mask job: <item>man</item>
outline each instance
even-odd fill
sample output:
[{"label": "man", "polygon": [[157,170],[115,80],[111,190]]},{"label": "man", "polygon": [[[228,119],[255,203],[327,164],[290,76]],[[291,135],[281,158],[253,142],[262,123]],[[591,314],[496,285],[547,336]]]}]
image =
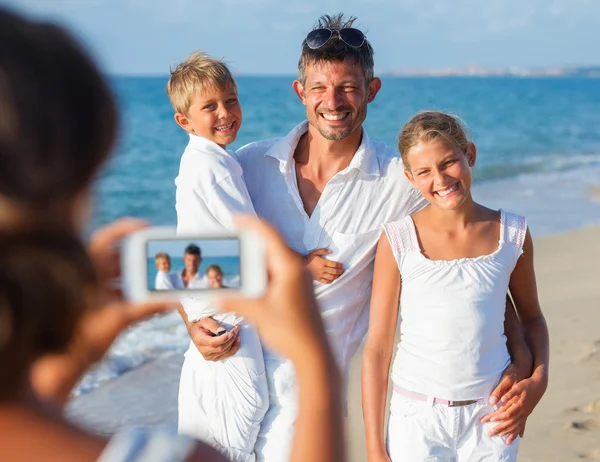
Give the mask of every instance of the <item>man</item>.
[{"label": "man", "polygon": [[[298,77],[292,87],[306,108],[307,121],[294,128],[286,137],[253,143],[238,150],[248,189],[258,215],[275,225],[296,252],[324,261],[337,261],[343,263],[344,273],[331,284],[315,282],[315,293],[319,302],[329,340],[346,384],[350,362],[367,331],[374,254],[382,223],[398,220],[424,206],[425,202],[404,176],[402,163],[396,151],[370,139],[362,125],[367,113],[367,105],[374,100],[381,87],[381,80],[373,75],[373,49],[361,31],[352,27],[355,17],[347,20],[341,14],[334,17],[323,16],[303,42]],[[270,407],[264,420],[256,447],[257,460],[271,462],[288,460],[297,408],[294,371],[290,362],[265,352],[265,359],[270,395]],[[236,350],[235,336],[223,339],[211,337],[219,326],[207,318],[190,330],[195,344],[206,359],[221,360]],[[319,248],[327,248],[332,252],[325,258],[310,253]]]},{"label": "man", "polygon": [[195,244],[191,243],[185,248],[183,257],[184,267],[179,275],[182,282],[183,287],[193,289],[206,288],[207,283],[198,271],[200,265],[202,261],[201,252],[200,248]]}]

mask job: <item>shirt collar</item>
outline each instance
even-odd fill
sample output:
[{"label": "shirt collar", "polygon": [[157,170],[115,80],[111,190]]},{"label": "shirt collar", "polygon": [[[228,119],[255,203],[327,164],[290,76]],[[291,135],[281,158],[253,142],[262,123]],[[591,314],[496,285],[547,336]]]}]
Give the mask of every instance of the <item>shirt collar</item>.
[{"label": "shirt collar", "polygon": [[214,152],[222,154],[228,154],[228,152],[216,143],[200,136],[193,134],[189,133],[189,146],[204,151]]},{"label": "shirt collar", "polygon": [[[362,126],[362,138],[360,144],[347,169],[345,170],[360,169],[364,174],[379,176],[381,175],[376,150],[365,129]],[[287,164],[292,160],[295,150],[300,139],[308,130],[308,121],[304,121],[292,129],[286,136],[282,138],[267,150],[264,155],[275,158],[283,164]]]}]

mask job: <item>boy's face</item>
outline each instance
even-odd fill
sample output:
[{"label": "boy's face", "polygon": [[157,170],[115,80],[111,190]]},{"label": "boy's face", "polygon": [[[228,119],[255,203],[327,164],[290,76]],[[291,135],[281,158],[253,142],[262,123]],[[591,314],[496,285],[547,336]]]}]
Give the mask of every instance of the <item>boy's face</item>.
[{"label": "boy's face", "polygon": [[169,259],[163,258],[159,258],[159,259],[155,261],[156,267],[159,271],[167,273],[171,270],[171,263]]},{"label": "boy's face", "polygon": [[235,84],[230,84],[227,88],[209,87],[195,95],[187,115],[176,113],[175,118],[179,125],[187,131],[214,142],[224,148],[235,141],[237,134],[242,122],[242,113]]}]

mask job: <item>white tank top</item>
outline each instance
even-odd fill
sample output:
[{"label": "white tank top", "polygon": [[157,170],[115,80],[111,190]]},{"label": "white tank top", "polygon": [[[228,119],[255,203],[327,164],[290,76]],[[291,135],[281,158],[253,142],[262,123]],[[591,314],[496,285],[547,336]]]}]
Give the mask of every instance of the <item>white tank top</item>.
[{"label": "white tank top", "polygon": [[397,386],[410,391],[446,400],[466,400],[488,397],[496,385],[503,371],[510,362],[504,331],[505,306],[510,276],[521,254],[526,231],[526,218],[501,210],[500,241],[497,250],[490,254],[474,258],[464,258],[453,260],[430,260],[423,255],[420,249],[412,217],[383,225],[400,271],[402,283],[399,314],[401,336],[392,370],[392,380]]}]

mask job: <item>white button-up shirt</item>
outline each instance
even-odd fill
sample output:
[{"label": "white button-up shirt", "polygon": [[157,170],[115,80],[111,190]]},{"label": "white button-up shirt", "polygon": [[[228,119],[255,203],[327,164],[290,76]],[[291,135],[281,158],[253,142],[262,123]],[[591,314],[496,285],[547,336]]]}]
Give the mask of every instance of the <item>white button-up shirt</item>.
[{"label": "white button-up shirt", "polygon": [[[199,136],[190,134],[190,139],[181,159],[178,177],[175,179],[176,189],[177,234],[195,234],[234,229],[233,218],[238,213],[254,214],[252,203],[244,182],[242,169],[236,157],[215,143]],[[191,297],[187,297],[180,300],[190,321],[195,321],[214,314],[216,310],[206,301]],[[188,288],[207,288],[209,284],[200,274],[189,283]]]},{"label": "white button-up shirt", "polygon": [[[347,377],[350,361],[368,330],[368,318],[376,244],[381,233],[383,223],[398,220],[422,208],[426,203],[420,194],[405,177],[401,160],[396,152],[382,143],[371,140],[363,128],[361,143],[348,167],[338,173],[328,182],[311,217],[305,212],[296,181],[294,153],[300,138],[309,128],[305,121],[293,129],[286,137],[256,142],[243,147],[236,154],[241,163],[248,190],[257,214],[272,223],[282,234],[291,248],[304,255],[317,248],[329,248],[333,253],[326,258],[343,263],[345,272],[331,284],[314,283],[316,297],[319,303],[329,340],[342,373]],[[271,399],[284,405],[295,402],[295,381],[291,364],[266,353],[267,370],[271,369],[270,379]]]}]

